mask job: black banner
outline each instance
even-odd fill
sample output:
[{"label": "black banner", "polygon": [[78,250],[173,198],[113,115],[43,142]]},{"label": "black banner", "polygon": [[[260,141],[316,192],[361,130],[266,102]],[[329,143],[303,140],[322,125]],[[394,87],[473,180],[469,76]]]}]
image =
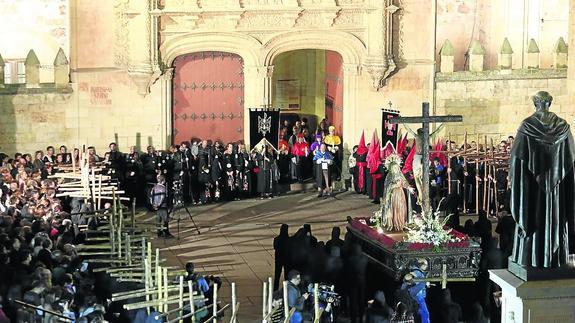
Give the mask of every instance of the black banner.
[{"label": "black banner", "polygon": [[394,148],[396,148],[398,133],[398,124],[392,124],[388,122],[389,120],[399,116],[400,112],[396,110],[382,109],[382,137],[381,135],[382,140],[381,142],[383,147],[385,147],[388,141],[392,144]]},{"label": "black banner", "polygon": [[250,149],[252,149],[265,138],[276,150],[278,149],[279,137],[280,111],[279,109],[250,109]]}]

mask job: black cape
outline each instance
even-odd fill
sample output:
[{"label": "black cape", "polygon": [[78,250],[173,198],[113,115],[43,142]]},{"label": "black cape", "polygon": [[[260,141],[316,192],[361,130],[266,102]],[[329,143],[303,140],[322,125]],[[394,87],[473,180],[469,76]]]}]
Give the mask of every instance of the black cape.
[{"label": "black cape", "polygon": [[519,129],[512,149],[510,163],[511,197],[511,209],[513,217],[517,224],[513,250],[512,260],[522,266],[554,268],[565,264],[569,253],[569,237],[572,233],[573,217],[575,213],[575,180],[573,169],[575,158],[575,145],[568,123],[550,111],[538,111],[523,121]]}]

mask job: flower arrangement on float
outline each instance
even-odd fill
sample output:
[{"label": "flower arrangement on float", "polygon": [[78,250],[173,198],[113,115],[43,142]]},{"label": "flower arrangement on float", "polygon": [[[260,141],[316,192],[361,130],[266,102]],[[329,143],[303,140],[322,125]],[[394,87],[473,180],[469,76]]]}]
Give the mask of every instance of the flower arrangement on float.
[{"label": "flower arrangement on float", "polygon": [[424,214],[414,217],[414,221],[406,227],[406,236],[405,241],[412,243],[428,243],[433,245],[433,251],[440,251],[443,244],[454,242],[460,242],[462,239],[452,234],[451,235],[452,229],[447,227],[446,224],[451,214],[442,219],[439,216],[439,211],[434,214],[430,214],[428,215]]}]

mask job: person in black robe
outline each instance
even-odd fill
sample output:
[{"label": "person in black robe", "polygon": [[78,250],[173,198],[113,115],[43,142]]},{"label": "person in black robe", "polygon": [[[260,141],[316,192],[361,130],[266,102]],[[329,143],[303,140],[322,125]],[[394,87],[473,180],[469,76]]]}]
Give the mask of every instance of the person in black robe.
[{"label": "person in black robe", "polygon": [[491,313],[493,318],[500,317],[500,313],[497,309],[493,295],[498,289],[497,285],[489,279],[489,270],[506,268],[505,264],[506,264],[503,254],[500,249],[497,248],[497,242],[495,238],[490,238],[485,241],[481,259],[478,280],[478,285],[480,293],[480,300],[483,307],[487,313]]},{"label": "person in black robe", "polygon": [[236,177],[234,165],[234,149],[233,144],[229,143],[226,148],[226,149],[222,155],[222,169],[223,167],[222,177],[223,199],[227,201],[235,200],[236,194]]},{"label": "person in black robe", "polygon": [[208,144],[208,140],[203,140],[200,147],[198,149],[198,177],[200,197],[200,201],[203,205],[211,200],[211,175],[212,153],[211,149]]},{"label": "person in black robe", "polygon": [[362,252],[360,244],[352,244],[349,257],[345,260],[345,276],[355,278],[352,280],[350,279],[345,281],[346,284],[344,292],[348,294],[350,302],[349,306],[350,312],[350,319],[352,323],[358,322],[362,322],[363,313],[366,306],[365,298],[366,282],[366,273],[368,262],[367,257]]},{"label": "person in black robe", "polygon": [[458,323],[462,318],[462,311],[461,306],[453,301],[451,297],[451,293],[449,289],[444,289],[441,302],[441,315],[442,319],[441,322],[446,323]]},{"label": "person in black robe", "polygon": [[511,256],[513,249],[513,243],[516,223],[511,215],[505,215],[500,218],[496,227],[495,231],[499,236],[499,247],[503,254],[506,263],[509,256]]},{"label": "person in black robe", "polygon": [[340,248],[341,250],[344,246],[344,241],[340,238],[341,230],[339,227],[333,227],[332,230],[331,235],[331,239],[327,241],[325,245],[326,251],[330,250],[332,246],[336,246]]},{"label": "person in black robe", "polygon": [[130,153],[126,155],[125,170],[125,184],[127,196],[131,198],[131,199],[136,198],[136,201],[139,201],[144,198],[144,190],[141,189],[142,185],[143,173],[143,166],[140,160],[138,152],[135,151],[135,147],[131,147]]},{"label": "person in black robe", "polygon": [[249,153],[248,153],[244,144],[240,142],[236,147],[234,158],[236,185],[237,194],[236,192],[237,198],[244,197],[249,197],[252,185],[251,176],[251,170],[252,166]]},{"label": "person in black robe", "polygon": [[211,182],[213,185],[213,197],[214,201],[219,201],[221,197],[221,192],[223,184],[222,182],[224,170],[222,163],[223,163],[223,153],[222,149],[224,148],[222,146],[217,140],[212,148],[213,153],[213,157],[211,167]]},{"label": "person in black robe", "polygon": [[120,151],[119,153],[116,143],[110,143],[109,146],[110,151],[109,152],[110,156],[109,157],[110,166],[114,171],[114,177],[115,177],[121,182],[123,182],[124,178],[124,169],[125,165],[124,162],[125,160],[123,155]]},{"label": "person in black robe", "polygon": [[270,146],[262,146],[262,151],[256,154],[256,158],[259,170],[257,174],[257,182],[258,192],[262,198],[272,198],[277,180],[276,175],[274,170],[274,166],[276,158],[272,147]]},{"label": "person in black robe", "polygon": [[392,317],[394,312],[392,308],[387,304],[384,292],[382,291],[377,291],[374,296],[373,302],[369,305],[366,311],[366,323],[389,323]]},{"label": "person in black robe", "polygon": [[512,261],[522,267],[555,268],[563,266],[567,263],[570,247],[573,251],[572,239],[575,208],[575,176],[573,170],[575,159],[575,143],[568,123],[549,110],[553,98],[546,92],[540,91],[532,98],[537,111],[522,122],[514,141],[510,159],[511,203],[511,209],[513,217],[517,223],[512,256]]},{"label": "person in black robe", "polygon": [[279,286],[280,278],[282,273],[282,269],[284,269],[284,277],[287,276],[286,265],[288,261],[288,250],[289,234],[288,232],[289,228],[287,224],[282,224],[280,228],[280,232],[278,236],[274,238],[273,243],[275,254],[274,261],[275,259],[274,282],[274,291],[278,290]]}]

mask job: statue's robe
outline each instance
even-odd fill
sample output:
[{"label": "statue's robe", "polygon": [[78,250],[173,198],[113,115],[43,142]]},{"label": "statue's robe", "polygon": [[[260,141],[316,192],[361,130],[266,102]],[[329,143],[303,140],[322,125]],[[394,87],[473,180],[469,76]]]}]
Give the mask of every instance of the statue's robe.
[{"label": "statue's robe", "polygon": [[575,214],[575,178],[573,170],[575,158],[575,145],[568,123],[550,111],[538,111],[523,121],[519,129],[512,149],[510,163],[511,197],[511,209],[513,217],[517,223],[516,228],[512,260],[522,266],[553,268],[558,267],[566,263],[569,252],[569,238],[573,233],[573,218]]}]

